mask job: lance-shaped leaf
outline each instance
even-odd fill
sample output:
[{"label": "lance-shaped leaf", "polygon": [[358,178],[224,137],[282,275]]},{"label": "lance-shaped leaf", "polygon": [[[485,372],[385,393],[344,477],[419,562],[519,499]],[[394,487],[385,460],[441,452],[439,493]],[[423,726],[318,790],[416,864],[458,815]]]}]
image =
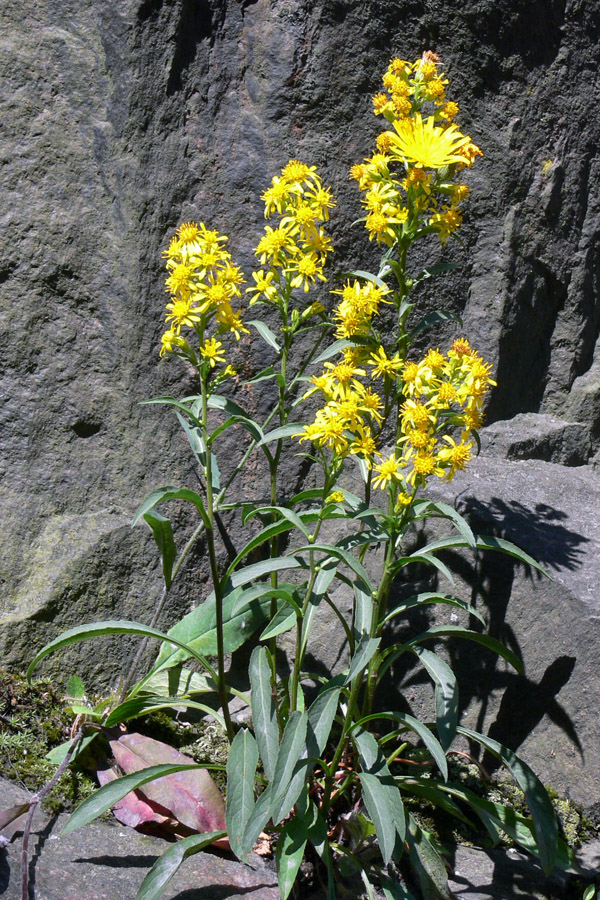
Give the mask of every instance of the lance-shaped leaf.
[{"label": "lance-shaped leaf", "polygon": [[27,679],[31,679],[34,669],[44,657],[68,645],[94,637],[122,634],[130,634],[153,638],[173,644],[186,651],[187,655],[197,658],[216,681],[216,674],[206,659],[193,648],[180,641],[176,637],[166,634],[148,626],[133,622],[116,620],[93,623],[75,627],[66,631],[45,646],[36,654],[27,671]]},{"label": "lance-shaped leaf", "polygon": [[306,713],[296,710],[290,716],[284,729],[275,767],[272,783],[272,797],[270,807],[270,813],[275,825],[283,819],[297,800],[304,784],[304,777],[294,779],[298,789],[290,794],[289,788],[292,781],[292,776],[298,772],[295,766],[306,761],[302,758],[307,756],[306,741],[308,718]]},{"label": "lance-shaped leaf", "polygon": [[277,841],[276,856],[277,876],[282,900],[286,900],[295,882],[304,855],[304,851],[308,837],[308,821],[303,817],[294,815],[285,825]]},{"label": "lance-shaped leaf", "polygon": [[173,568],[176,556],[176,548],[173,536],[171,521],[157,512],[153,511],[144,513],[144,519],[150,527],[157,545],[161,554],[163,573],[166,588],[169,589],[171,585]]},{"label": "lance-shaped leaf", "polygon": [[225,831],[217,831],[202,835],[192,835],[174,844],[162,854],[145,877],[136,896],[135,900],[158,900],[168,883],[175,874],[185,859],[224,837]]},{"label": "lance-shaped leaf", "polygon": [[359,776],[363,790],[363,797],[367,810],[375,828],[385,865],[389,862],[395,849],[397,838],[404,842],[406,831],[406,816],[400,792],[390,772],[381,748],[371,734],[359,729],[353,737],[359,754],[362,770]]},{"label": "lance-shaped leaf", "polygon": [[418,876],[424,900],[452,900],[453,896],[448,885],[448,874],[443,861],[436,849],[417,823],[411,813],[408,813],[408,822],[407,839],[411,863]]},{"label": "lance-shaped leaf", "polygon": [[528,765],[513,752],[495,740],[461,726],[457,731],[466,737],[479,743],[505,764],[524,794],[534,822],[540,860],[545,873],[549,874],[555,863],[557,851],[558,825],[554,808],[543,785]]},{"label": "lance-shaped leaf", "polygon": [[[270,611],[271,599],[263,595],[269,586],[259,584],[246,591],[240,588],[230,590],[223,600],[223,638],[226,653],[231,653],[240,646],[260,627],[266,623]],[[203,655],[217,655],[217,626],[215,597],[212,593],[202,604],[182,618],[175,626],[169,630],[168,634]],[[185,651],[165,644],[158,655],[153,673],[165,666],[179,665],[188,655]]]},{"label": "lance-shaped leaf", "polygon": [[436,654],[419,646],[413,646],[412,650],[416,653],[434,682],[435,688],[436,722],[440,743],[445,753],[449,748],[456,733],[458,718],[458,687],[454,673],[448,664]]},{"label": "lance-shaped leaf", "polygon": [[150,781],[172,774],[191,769],[198,768],[197,763],[182,765],[167,764],[150,767],[123,777],[104,785],[83,801],[72,814],[63,829],[62,834],[67,834],[84,825],[88,824],[109,810],[131,791],[136,790]]},{"label": "lance-shaped leaf", "polygon": [[29,810],[31,806],[31,802],[26,802],[0,811],[0,832],[3,832],[3,839],[7,841],[11,841],[15,834],[20,828],[22,824],[20,820]]},{"label": "lance-shaped leaf", "polygon": [[478,619],[485,626],[486,624],[485,619],[479,610],[466,601],[451,595],[441,594],[437,592],[422,592],[403,601],[386,615],[383,621],[384,624],[396,617],[404,614],[409,610],[420,606],[434,604],[446,605],[461,609]]},{"label": "lance-shaped leaf", "polygon": [[256,647],[253,651],[250,661],[249,672],[251,691],[251,706],[254,730],[264,770],[269,781],[273,780],[279,749],[279,730],[271,680],[271,669],[268,662],[266,647]]},{"label": "lance-shaped leaf", "polygon": [[[216,784],[206,769],[196,765],[192,770],[178,772],[145,784],[140,790],[152,802],[159,805],[181,823],[200,833],[225,830],[225,803]],[[115,761],[127,775],[159,764],[184,765],[194,763],[191,759],[168,745],[142,735],[134,733],[123,735],[119,740],[110,742]]]},{"label": "lance-shaped leaf", "polygon": [[359,640],[354,654],[350,662],[350,666],[346,682],[348,684],[365,668],[374,656],[381,641],[381,638],[372,638],[367,634],[362,634]]},{"label": "lance-shaped leaf", "polygon": [[244,834],[251,814],[254,807],[254,782],[258,760],[258,748],[255,739],[247,729],[241,729],[236,735],[232,743],[227,763],[227,793],[226,816],[227,830],[232,851],[241,859],[244,855]]},{"label": "lance-shaped leaf", "polygon": [[426,631],[407,642],[411,645],[420,643],[427,640],[434,640],[440,637],[460,637],[481,644],[503,658],[513,666],[520,675],[524,673],[523,662],[518,656],[499,641],[489,635],[452,625],[442,625],[438,626],[432,626]]},{"label": "lance-shaped leaf", "polygon": [[136,512],[132,523],[132,527],[136,525],[142,517],[160,503],[170,500],[185,500],[193,504],[198,511],[205,525],[208,523],[208,519],[201,496],[194,491],[186,488],[181,489],[171,486],[167,486],[155,490],[149,493],[141,504]]},{"label": "lance-shaped leaf", "polygon": [[247,324],[252,325],[258,332],[268,345],[279,355],[281,352],[281,348],[274,333],[265,323],[260,320],[248,320]]}]

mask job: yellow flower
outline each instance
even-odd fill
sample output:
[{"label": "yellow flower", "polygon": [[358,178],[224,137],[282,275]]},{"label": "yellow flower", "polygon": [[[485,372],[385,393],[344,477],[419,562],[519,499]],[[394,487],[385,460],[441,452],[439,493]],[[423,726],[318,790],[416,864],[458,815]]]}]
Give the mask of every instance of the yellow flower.
[{"label": "yellow flower", "polygon": [[278,291],[277,285],[272,283],[276,273],[272,271],[265,272],[263,269],[252,273],[252,277],[255,281],[255,285],[246,289],[246,293],[250,293],[253,295],[249,302],[250,307],[260,300],[259,299],[263,298],[267,301],[272,302],[276,299]]},{"label": "yellow flower", "polygon": [[291,198],[300,193],[300,189],[298,185],[291,184],[284,179],[275,176],[272,180],[272,185],[260,196],[265,204],[265,218],[269,217],[275,212],[281,213]]},{"label": "yellow flower", "polygon": [[166,308],[169,312],[165,320],[166,322],[173,321],[172,329],[178,335],[183,325],[193,327],[194,323],[199,322],[201,317],[198,314],[198,309],[192,305],[192,301],[188,298],[181,298],[167,304]]},{"label": "yellow flower", "polygon": [[166,281],[166,290],[172,294],[189,292],[191,289],[191,279],[194,273],[192,268],[184,263],[177,263],[172,269]]},{"label": "yellow flower", "polygon": [[217,313],[216,318],[220,326],[219,331],[229,331],[234,335],[236,340],[239,340],[241,333],[249,333],[249,330],[243,325],[241,317],[239,313],[234,311],[229,304],[223,304]]},{"label": "yellow flower", "polygon": [[398,483],[401,479],[401,469],[404,463],[393,455],[382,459],[382,461],[374,466],[374,470],[378,473],[373,480],[373,487],[384,489],[392,483]]},{"label": "yellow flower", "polygon": [[350,446],[349,452],[354,455],[359,455],[364,459],[369,470],[372,466],[372,459],[377,450],[376,443],[368,426],[359,427],[359,433]]},{"label": "yellow flower", "polygon": [[308,291],[317,278],[322,281],[326,280],[317,258],[313,255],[302,255],[291,262],[286,271],[292,274],[291,285],[293,288],[303,287],[304,292]]},{"label": "yellow flower", "polygon": [[200,352],[203,357],[209,364],[211,368],[214,368],[217,362],[222,363],[226,361],[222,353],[223,344],[214,338],[210,338],[205,341],[204,346],[200,348]]},{"label": "yellow flower", "polygon": [[200,227],[194,222],[184,223],[177,229],[177,235],[181,244],[187,244],[197,241],[201,233]]},{"label": "yellow flower", "polygon": [[297,160],[290,160],[288,164],[282,169],[282,178],[292,184],[301,184],[302,182],[319,181],[319,177],[315,166],[309,166]]},{"label": "yellow flower", "polygon": [[372,377],[377,378],[381,375],[385,377],[395,378],[402,366],[403,362],[397,353],[392,358],[388,357],[383,346],[380,346],[376,352],[372,353],[369,359],[369,364],[373,366]]},{"label": "yellow flower", "polygon": [[328,503],[342,503],[345,499],[345,495],[343,491],[339,490],[335,490],[327,496],[326,501]]},{"label": "yellow flower", "polygon": [[177,344],[179,339],[177,334],[174,330],[170,329],[163,334],[161,338],[161,349],[159,354],[161,358],[166,353],[170,353]]},{"label": "yellow flower", "polygon": [[297,248],[291,236],[287,230],[280,227],[274,229],[266,225],[265,232],[256,249],[255,253],[260,259],[261,264],[265,264],[267,259],[270,259],[273,265],[280,265],[284,264],[285,258],[284,254],[292,252]]},{"label": "yellow flower", "polygon": [[429,116],[424,122],[420,113],[415,113],[415,117],[393,122],[397,135],[392,134],[391,151],[393,156],[418,166],[437,169],[456,163],[465,163],[464,148],[471,143],[470,138],[462,134],[454,124],[444,128],[435,125],[433,116]]},{"label": "yellow flower", "polygon": [[449,436],[445,435],[443,439],[450,445],[439,450],[437,457],[442,463],[446,463],[449,467],[446,472],[446,480],[451,480],[456,472],[460,470],[464,470],[471,457],[471,451],[474,443],[462,441],[458,444]]}]

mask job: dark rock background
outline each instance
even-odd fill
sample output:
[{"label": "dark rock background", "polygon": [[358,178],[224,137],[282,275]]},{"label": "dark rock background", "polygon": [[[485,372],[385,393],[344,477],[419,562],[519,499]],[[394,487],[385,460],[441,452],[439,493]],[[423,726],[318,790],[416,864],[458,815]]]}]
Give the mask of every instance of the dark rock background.
[{"label": "dark rock background", "polygon": [[[185,219],[200,219],[231,235],[230,250],[248,272],[263,219],[259,195],[279,167],[295,156],[317,165],[339,200],[332,222],[336,270],[375,265],[376,251],[351,223],[360,213],[358,192],[347,176],[349,167],[370,152],[381,126],[372,115],[370,99],[392,54],[414,59],[427,47],[439,52],[461,111],[459,122],[486,154],[468,174],[473,192],[460,239],[444,252],[461,263],[457,270],[423,289],[418,299],[423,312],[442,304],[463,314],[465,332],[495,366],[498,385],[490,401],[488,421],[496,424],[520,414],[517,441],[509,424],[490,436],[487,453],[518,459],[531,455],[543,470],[500,461],[502,489],[484,471],[469,480],[467,496],[519,502],[524,480],[567,518],[563,526],[593,542],[598,526],[597,508],[589,501],[583,521],[571,493],[574,463],[582,497],[598,497],[596,462],[600,445],[600,373],[598,277],[600,210],[598,83],[600,18],[592,0],[234,0],[23,0],[0,9],[0,198],[0,293],[4,337],[0,343],[2,510],[0,653],[4,665],[23,666],[39,646],[72,624],[114,617],[148,621],[160,592],[160,567],[148,532],[128,526],[145,492],[164,483],[196,485],[184,438],[166,409],[139,406],[147,397],[187,391],[186,376],[174,361],[157,361],[164,305],[161,253],[168,233]],[[587,555],[586,578],[576,577],[584,562],[575,557],[562,575],[566,591],[549,594],[530,581],[527,601],[548,659],[576,652],[554,648],[563,636],[586,635],[577,647],[584,667],[568,673],[568,720],[594,715],[600,691],[583,695],[598,654],[594,554]],[[50,661],[50,672],[85,671],[91,683],[110,683],[130,657],[131,645],[123,640],[76,649]],[[574,762],[560,784],[591,800],[600,797],[598,725],[585,726],[583,738],[574,739],[566,723],[549,717],[548,728],[588,761],[585,778]],[[166,627],[204,597],[206,577],[201,543],[159,623]],[[235,361],[244,376],[265,365],[264,352],[244,337]],[[533,755],[542,774],[561,782],[561,763],[544,766],[545,733]],[[512,516],[506,536],[526,544],[532,520]],[[239,400],[254,413],[265,409],[265,393],[240,388]],[[241,488],[250,496],[260,490],[261,472],[248,465]],[[523,598],[504,595],[507,622]],[[183,510],[176,521],[185,537],[194,525]],[[443,344],[451,332],[440,331],[433,339]]]}]

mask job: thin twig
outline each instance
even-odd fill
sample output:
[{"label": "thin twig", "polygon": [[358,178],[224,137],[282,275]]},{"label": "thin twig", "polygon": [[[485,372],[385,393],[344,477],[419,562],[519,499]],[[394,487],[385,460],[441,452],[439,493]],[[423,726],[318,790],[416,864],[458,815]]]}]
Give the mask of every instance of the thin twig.
[{"label": "thin twig", "polygon": [[30,800],[30,805],[23,832],[21,860],[22,882],[22,900],[29,900],[29,867],[28,848],[33,819],[37,806],[54,787],[70,763],[83,737],[83,732],[80,728],[75,735],[71,746],[51,779]]}]

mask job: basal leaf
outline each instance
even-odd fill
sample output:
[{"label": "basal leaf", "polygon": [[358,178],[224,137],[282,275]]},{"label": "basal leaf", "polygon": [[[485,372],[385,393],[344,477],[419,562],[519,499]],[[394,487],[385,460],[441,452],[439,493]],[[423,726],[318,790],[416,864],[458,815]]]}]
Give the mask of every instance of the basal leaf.
[{"label": "basal leaf", "polygon": [[259,751],[265,773],[269,781],[273,780],[279,749],[279,730],[271,680],[272,673],[268,662],[266,647],[257,647],[253,650],[250,661],[249,672],[251,691],[251,704],[253,724]]},{"label": "basal leaf", "polygon": [[168,848],[158,859],[145,877],[136,896],[135,900],[158,900],[168,883],[175,874],[186,858],[202,850],[206,847],[225,836],[226,832],[221,830],[201,835],[192,835],[179,841]]},{"label": "basal leaf", "polygon": [[258,747],[253,735],[246,729],[241,729],[236,735],[231,745],[227,763],[227,794],[226,817],[227,831],[232,851],[240,858],[243,858],[243,841],[244,833],[254,806],[254,783],[258,759]]}]

